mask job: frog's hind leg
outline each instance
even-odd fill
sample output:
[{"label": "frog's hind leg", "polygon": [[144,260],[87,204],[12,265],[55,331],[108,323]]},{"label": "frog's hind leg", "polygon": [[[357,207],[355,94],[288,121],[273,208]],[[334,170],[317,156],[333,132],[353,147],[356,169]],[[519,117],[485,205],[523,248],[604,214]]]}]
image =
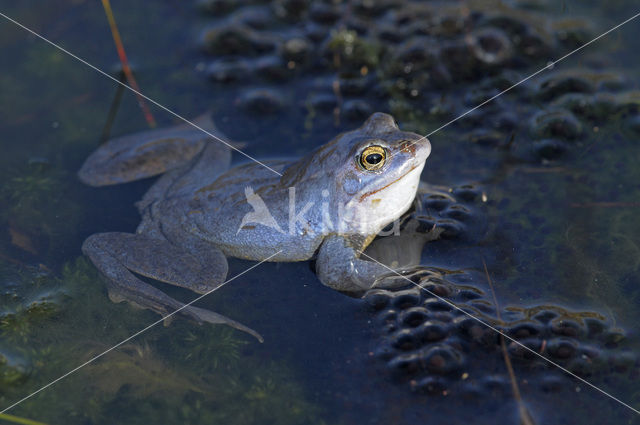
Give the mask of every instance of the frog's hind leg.
[{"label": "frog's hind leg", "polygon": [[[206,250],[197,256],[174,245],[165,240],[152,238],[142,234],[113,233],[94,234],[83,243],[82,250],[107,278],[109,295],[113,302],[127,301],[136,306],[152,310],[164,316],[182,308],[184,304],[172,298],[160,290],[136,277],[132,272],[171,284],[185,287],[200,293],[206,293],[215,289],[223,284],[227,271],[227,263],[224,256],[217,248],[208,245]],[[225,324],[253,335],[262,343],[262,338],[257,332],[231,319],[211,311],[192,306],[188,306],[180,310],[180,314],[190,317],[199,323],[206,322],[217,324]]]},{"label": "frog's hind leg", "polygon": [[[207,144],[211,143],[220,144],[220,155],[231,157],[229,147],[211,137],[202,131],[187,124],[172,127],[145,131],[112,139],[100,147],[88,157],[78,173],[79,179],[90,186],[101,186],[119,184],[161,174],[186,164],[200,153]],[[213,134],[220,135],[208,115],[204,115],[193,121],[201,128]]]}]

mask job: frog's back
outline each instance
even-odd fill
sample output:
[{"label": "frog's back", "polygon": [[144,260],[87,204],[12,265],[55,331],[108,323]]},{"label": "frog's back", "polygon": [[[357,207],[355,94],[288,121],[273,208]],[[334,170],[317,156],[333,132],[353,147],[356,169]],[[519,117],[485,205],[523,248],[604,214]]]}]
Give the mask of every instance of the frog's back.
[{"label": "frog's back", "polygon": [[217,245],[225,254],[235,257],[256,260],[261,260],[281,251],[273,260],[291,261],[306,260],[312,257],[323,239],[321,234],[302,234],[298,231],[291,232],[289,228],[289,188],[281,184],[280,176],[271,170],[282,172],[291,162],[282,159],[262,162],[270,168],[256,163],[249,163],[235,167],[220,175],[186,174],[178,178],[167,193],[167,197],[164,203],[165,217],[172,215],[170,211],[181,210],[182,222],[185,230]]},{"label": "frog's back", "polygon": [[232,208],[246,200],[245,193],[245,188],[250,187],[254,190],[262,191],[278,186],[280,182],[280,176],[273,171],[281,172],[290,162],[285,160],[271,160],[262,162],[268,167],[252,162],[237,166],[220,173],[215,172],[204,165],[204,172],[192,172],[179,178],[169,194],[170,197],[180,192],[187,194],[185,190],[187,186],[192,199],[208,207],[223,209]]}]

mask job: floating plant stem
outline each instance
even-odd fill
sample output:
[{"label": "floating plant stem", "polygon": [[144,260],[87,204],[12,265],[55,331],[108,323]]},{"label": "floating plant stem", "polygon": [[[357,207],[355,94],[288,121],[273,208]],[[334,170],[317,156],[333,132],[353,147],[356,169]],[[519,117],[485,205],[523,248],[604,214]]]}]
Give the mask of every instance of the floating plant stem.
[{"label": "floating plant stem", "polygon": [[[100,145],[104,144],[108,140],[110,136],[112,126],[116,116],[121,101],[122,95],[124,91],[124,87],[119,84],[116,89],[116,93],[110,107],[100,140]],[[121,83],[125,77],[122,73],[119,79]]]},{"label": "floating plant stem", "polygon": [[[123,72],[129,84],[135,91],[140,92],[141,91],[132,73],[120,35],[114,17],[109,0],[102,0],[102,4],[106,14],[120,61],[122,65]],[[136,93],[139,105],[149,126],[153,128],[156,127],[156,123],[151,112],[141,96]]]},{"label": "floating plant stem", "polygon": [[[535,425],[532,417],[525,405],[523,401],[511,361],[508,352],[504,336],[500,333],[500,341],[501,349],[506,367],[509,375],[511,385],[515,400],[517,402],[521,425]],[[496,310],[497,317],[499,322],[502,323],[499,306],[485,260],[483,257],[482,261],[487,281],[490,288]]]},{"label": "floating plant stem", "polygon": [[0,420],[9,422],[11,423],[27,425],[47,425],[42,422],[37,421],[29,419],[8,414],[4,413],[0,413]]}]

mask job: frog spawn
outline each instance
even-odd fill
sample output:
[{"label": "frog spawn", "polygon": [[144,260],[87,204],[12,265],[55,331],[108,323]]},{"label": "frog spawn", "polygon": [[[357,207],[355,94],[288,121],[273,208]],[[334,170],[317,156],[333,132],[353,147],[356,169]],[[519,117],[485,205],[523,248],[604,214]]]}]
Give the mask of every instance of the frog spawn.
[{"label": "frog spawn", "polygon": [[[401,276],[386,276],[381,279],[396,283],[397,290],[373,289],[363,294],[363,301],[376,317],[372,320],[380,337],[370,351],[370,356],[383,363],[395,380],[408,386],[414,392],[435,395],[459,394],[471,397],[483,395],[510,394],[511,389],[502,354],[499,334],[487,324],[520,343],[507,339],[505,343],[519,380],[528,390],[552,393],[572,388],[573,381],[536,353],[548,358],[584,378],[599,377],[612,373],[640,373],[640,365],[635,354],[625,349],[626,335],[624,330],[617,328],[597,312],[577,312],[553,305],[524,307],[510,306],[501,309],[499,320],[483,274],[417,266]],[[436,228],[445,229],[440,235],[443,240],[477,240],[482,237],[486,225],[481,215],[485,198],[481,187],[470,183],[446,190],[424,189],[417,196],[415,208],[401,220],[405,229],[412,220],[419,223],[414,231],[426,233]]]},{"label": "frog spawn", "polygon": [[370,355],[383,362],[398,381],[407,383],[412,390],[422,393],[447,395],[453,392],[463,394],[506,392],[510,389],[502,358],[500,335],[487,324],[517,341],[506,340],[507,350],[516,368],[516,376],[531,389],[547,392],[560,391],[571,386],[570,378],[557,374],[554,366],[539,356],[544,356],[584,378],[615,373],[640,373],[640,364],[635,354],[623,349],[626,332],[613,326],[596,312],[574,312],[558,306],[508,307],[503,310],[499,321],[485,290],[471,282],[471,276],[466,273],[424,268],[404,276],[411,281],[405,288],[393,291],[380,289],[369,290],[363,297],[364,302],[375,315],[374,323],[381,335]]},{"label": "frog spawn", "polygon": [[[519,6],[501,5],[499,12],[470,1],[444,5],[405,0],[378,2],[281,1],[266,5],[251,2],[207,0],[200,3],[212,24],[203,30],[201,42],[204,54],[213,56],[211,63],[206,55],[199,68],[216,83],[237,84],[241,92],[234,103],[238,110],[254,117],[286,114],[288,122],[305,122],[305,128],[313,124],[314,131],[327,127],[325,120],[358,122],[375,110],[388,110],[403,122],[447,122],[520,81],[547,61],[559,57],[594,37],[589,22],[578,19],[542,22],[538,14]],[[535,163],[560,160],[585,146],[597,127],[604,127],[612,113],[623,120],[623,130],[637,136],[640,118],[631,80],[616,73],[605,72],[588,61],[578,69],[550,69],[452,125],[448,130],[470,143],[492,149],[501,148],[509,151],[512,156]],[[299,119],[290,119],[300,113]]]},{"label": "frog spawn", "polygon": [[[315,132],[332,131],[336,112],[343,121],[358,120],[365,111],[390,109],[403,122],[445,122],[503,91],[553,59],[587,42],[596,35],[585,21],[551,21],[538,26],[537,13],[504,4],[499,11],[487,10],[478,3],[460,1],[453,6],[401,0],[375,2],[279,1],[267,5],[233,0],[205,0],[208,17],[214,25],[203,36],[204,62],[214,61],[201,69],[216,82],[226,82],[230,75],[243,76],[229,81],[243,91],[234,106],[248,114],[300,116],[286,121],[310,124]],[[485,149],[499,151],[534,163],[556,161],[580,151],[593,140],[594,130],[614,114],[623,121],[622,129],[640,135],[640,121],[631,81],[622,76],[605,72],[586,58],[579,69],[549,69],[446,129],[457,137]],[[418,232],[427,232],[435,226],[443,230],[440,238],[459,241],[482,235],[476,206],[452,192],[422,194],[419,208],[405,218],[419,223]],[[567,363],[587,353],[583,340],[591,338],[580,321],[577,329],[569,325],[563,332],[577,331],[576,335],[557,335],[553,341],[544,339],[540,320],[532,317],[513,331],[534,349],[567,357]],[[240,32],[236,39],[251,44],[244,53],[224,51],[220,26]],[[593,319],[611,335],[592,342],[602,357],[614,357],[608,344],[623,336],[598,319]],[[490,314],[492,304],[483,292],[467,291],[476,311]],[[516,362],[535,363],[516,346],[509,348]],[[549,377],[545,389],[565,385],[566,379]],[[497,388],[504,378],[486,376],[486,387]],[[461,370],[469,370],[472,359],[462,349],[461,365]],[[222,61],[232,62],[241,72],[229,72]],[[277,108],[253,108],[253,105],[276,104]],[[477,187],[470,189],[471,196],[480,197]],[[261,89],[276,87],[278,95]],[[555,311],[542,309],[541,318]],[[593,368],[593,360],[582,359]],[[330,118],[330,125],[318,120]],[[502,311],[505,321],[510,312]]]},{"label": "frog spawn", "polygon": [[[432,105],[431,93],[462,82],[475,82],[504,68],[518,69],[563,46],[573,31],[585,31],[584,27],[545,32],[534,14],[504,6],[500,12],[474,4],[462,4],[446,7],[405,0],[385,2],[336,2],[285,1],[262,5],[251,2],[207,0],[200,3],[211,24],[202,31],[201,44],[203,52],[215,58],[211,63],[200,67],[214,82],[255,83],[263,85],[309,83],[305,76],[313,73],[312,91],[305,87],[305,92],[325,94],[343,105],[345,118],[357,120],[361,117],[351,109],[382,110],[385,95],[404,93],[408,101],[429,105],[412,105],[412,109],[429,109]],[[309,98],[299,106],[315,110],[313,99]],[[297,107],[291,100],[290,107]],[[350,90],[354,85],[360,89]]]},{"label": "frog spawn", "polygon": [[413,219],[419,223],[416,231],[426,233],[438,228],[440,238],[448,240],[474,240],[479,238],[484,234],[485,224],[483,220],[483,214],[479,214],[478,210],[482,208],[483,202],[483,196],[482,188],[474,184],[464,184],[450,189],[434,190],[432,187],[417,194],[414,210],[410,211],[405,220]]}]

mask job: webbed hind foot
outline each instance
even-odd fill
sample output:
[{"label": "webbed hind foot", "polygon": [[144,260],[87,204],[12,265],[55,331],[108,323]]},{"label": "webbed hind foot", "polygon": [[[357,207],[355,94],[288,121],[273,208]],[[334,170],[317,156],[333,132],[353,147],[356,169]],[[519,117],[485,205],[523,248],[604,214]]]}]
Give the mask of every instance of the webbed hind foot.
[{"label": "webbed hind foot", "polygon": [[[144,131],[111,139],[94,151],[86,160],[77,175],[83,183],[93,186],[100,186],[120,184],[165,173],[187,163],[202,151],[207,143],[220,143],[202,131],[188,124],[183,124],[171,127]],[[193,121],[201,128],[214,134],[219,134],[209,116],[205,114]]]},{"label": "webbed hind foot", "polygon": [[200,323],[225,324],[250,334],[262,342],[263,338],[258,333],[242,324],[217,313],[204,309],[185,304],[169,296],[160,290],[136,277],[132,272],[168,283],[188,288],[202,294],[212,292],[223,284],[227,271],[226,257],[214,246],[207,246],[199,256],[173,245],[165,240],[157,239],[141,234],[111,233],[102,233],[89,236],[82,246],[83,252],[106,277],[110,299],[117,302],[126,301],[135,306],[151,310],[165,317],[179,310],[179,314],[190,318]]}]

